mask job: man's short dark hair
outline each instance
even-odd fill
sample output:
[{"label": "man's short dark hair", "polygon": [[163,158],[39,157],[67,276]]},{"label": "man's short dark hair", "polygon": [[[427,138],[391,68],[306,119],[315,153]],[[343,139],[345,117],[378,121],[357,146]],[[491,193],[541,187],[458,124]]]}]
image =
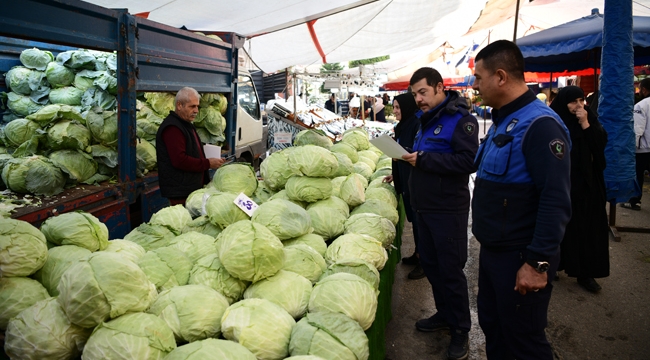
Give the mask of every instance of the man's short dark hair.
[{"label": "man's short dark hair", "polygon": [[646,78],[642,80],[641,81],[639,85],[641,89],[642,88],[643,88],[649,91],[650,91],[650,78]]},{"label": "man's short dark hair", "polygon": [[411,86],[423,79],[426,79],[426,84],[435,88],[438,83],[444,83],[441,74],[436,70],[432,68],[428,67],[423,67],[414,72],[410,80],[409,84]]},{"label": "man's short dark hair", "polygon": [[520,49],[515,43],[507,40],[498,40],[488,45],[479,52],[475,58],[475,62],[482,60],[485,68],[494,74],[499,69],[503,69],[508,75],[518,80],[524,81],[524,59]]}]

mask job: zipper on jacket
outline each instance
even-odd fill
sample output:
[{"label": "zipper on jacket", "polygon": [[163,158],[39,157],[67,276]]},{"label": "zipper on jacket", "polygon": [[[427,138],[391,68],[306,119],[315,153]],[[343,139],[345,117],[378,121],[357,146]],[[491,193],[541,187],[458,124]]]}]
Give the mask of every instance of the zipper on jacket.
[{"label": "zipper on jacket", "polygon": [[505,231],[507,219],[507,199],[503,199],[503,209],[502,228],[502,239],[505,239],[506,236]]}]

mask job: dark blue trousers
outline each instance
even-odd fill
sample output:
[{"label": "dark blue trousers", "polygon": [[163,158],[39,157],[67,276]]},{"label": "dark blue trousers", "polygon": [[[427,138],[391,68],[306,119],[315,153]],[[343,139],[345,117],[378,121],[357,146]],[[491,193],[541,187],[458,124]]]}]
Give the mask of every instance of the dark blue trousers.
[{"label": "dark blue trousers", "polygon": [[550,345],[546,338],[544,330],[547,325],[547,312],[552,290],[552,283],[559,261],[559,252],[550,262],[547,287],[536,292],[527,292],[525,296],[514,290],[517,272],[524,263],[526,254],[522,251],[494,252],[481,247],[479,265],[479,290],[477,302],[479,322],[486,338],[486,351],[488,359],[508,360],[515,359],[538,359],[553,360],[553,355]]},{"label": "dark blue trousers", "polygon": [[463,269],[466,263],[468,255],[468,238],[467,234],[468,214],[449,214],[421,213],[417,212],[418,236],[418,248],[420,256],[420,263],[432,287],[437,312],[442,315],[453,330],[469,331],[471,326],[467,281]]}]

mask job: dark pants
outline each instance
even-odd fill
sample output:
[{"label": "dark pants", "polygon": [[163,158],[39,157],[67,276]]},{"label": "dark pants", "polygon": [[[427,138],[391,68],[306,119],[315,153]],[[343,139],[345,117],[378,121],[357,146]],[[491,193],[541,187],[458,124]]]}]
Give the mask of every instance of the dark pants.
[{"label": "dark pants", "polygon": [[170,206],[181,205],[185,205],[186,199],[187,198],[168,198],[169,202],[170,202]]},{"label": "dark pants", "polygon": [[636,167],[636,176],[637,182],[641,191],[638,197],[633,197],[628,201],[632,204],[637,204],[641,202],[642,192],[643,192],[644,176],[645,170],[650,171],[650,153],[635,153]]},{"label": "dark pants", "polygon": [[437,312],[444,317],[445,321],[449,324],[452,330],[469,331],[471,326],[467,281],[463,269],[466,263],[468,255],[468,239],[467,234],[468,214],[447,214],[417,213],[417,225],[419,229],[418,247],[420,256],[420,263],[432,287]]},{"label": "dark pants", "polygon": [[528,292],[524,296],[514,290],[517,272],[524,263],[525,254],[521,251],[495,252],[481,248],[479,264],[479,290],[477,302],[479,322],[486,339],[486,351],[488,359],[508,360],[513,359],[538,359],[553,360],[553,355],[550,345],[546,338],[544,329],[547,325],[547,312],[552,290],[551,282],[554,277],[559,261],[559,252],[550,262],[550,268],[547,274],[549,281],[546,287],[536,292]]}]

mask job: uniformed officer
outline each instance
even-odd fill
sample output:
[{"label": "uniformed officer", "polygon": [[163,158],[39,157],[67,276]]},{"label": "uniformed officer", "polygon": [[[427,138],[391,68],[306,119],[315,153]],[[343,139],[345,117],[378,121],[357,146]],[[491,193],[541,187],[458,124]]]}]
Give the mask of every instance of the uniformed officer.
[{"label": "uniformed officer", "polygon": [[443,80],[439,72],[434,69],[425,67],[416,71],[410,79],[413,94],[420,110],[418,114],[420,127],[415,139],[412,153],[403,156],[413,167],[409,181],[410,199],[413,208],[416,212],[419,234],[418,245],[421,265],[432,287],[437,312],[432,317],[419,320],[415,327],[421,331],[433,331],[450,328],[451,339],[447,354],[448,359],[466,359],[468,355],[468,333],[471,326],[467,282],[463,269],[467,261],[468,243],[467,231],[470,196],[468,187],[469,175],[475,171],[474,158],[478,148],[477,119],[468,113],[466,101],[455,91],[444,91]]},{"label": "uniformed officer", "polygon": [[474,89],[479,91],[485,104],[494,107],[493,124],[482,143],[476,158],[478,169],[472,206],[473,232],[480,244],[478,309],[479,321],[486,338],[486,351],[489,359],[554,359],[544,331],[547,323],[547,311],[552,289],[551,282],[559,262],[559,246],[571,214],[570,187],[570,145],[568,131],[559,117],[529,90],[524,79],[524,59],[518,47],[512,42],[501,40],[484,47],[476,57]]}]

